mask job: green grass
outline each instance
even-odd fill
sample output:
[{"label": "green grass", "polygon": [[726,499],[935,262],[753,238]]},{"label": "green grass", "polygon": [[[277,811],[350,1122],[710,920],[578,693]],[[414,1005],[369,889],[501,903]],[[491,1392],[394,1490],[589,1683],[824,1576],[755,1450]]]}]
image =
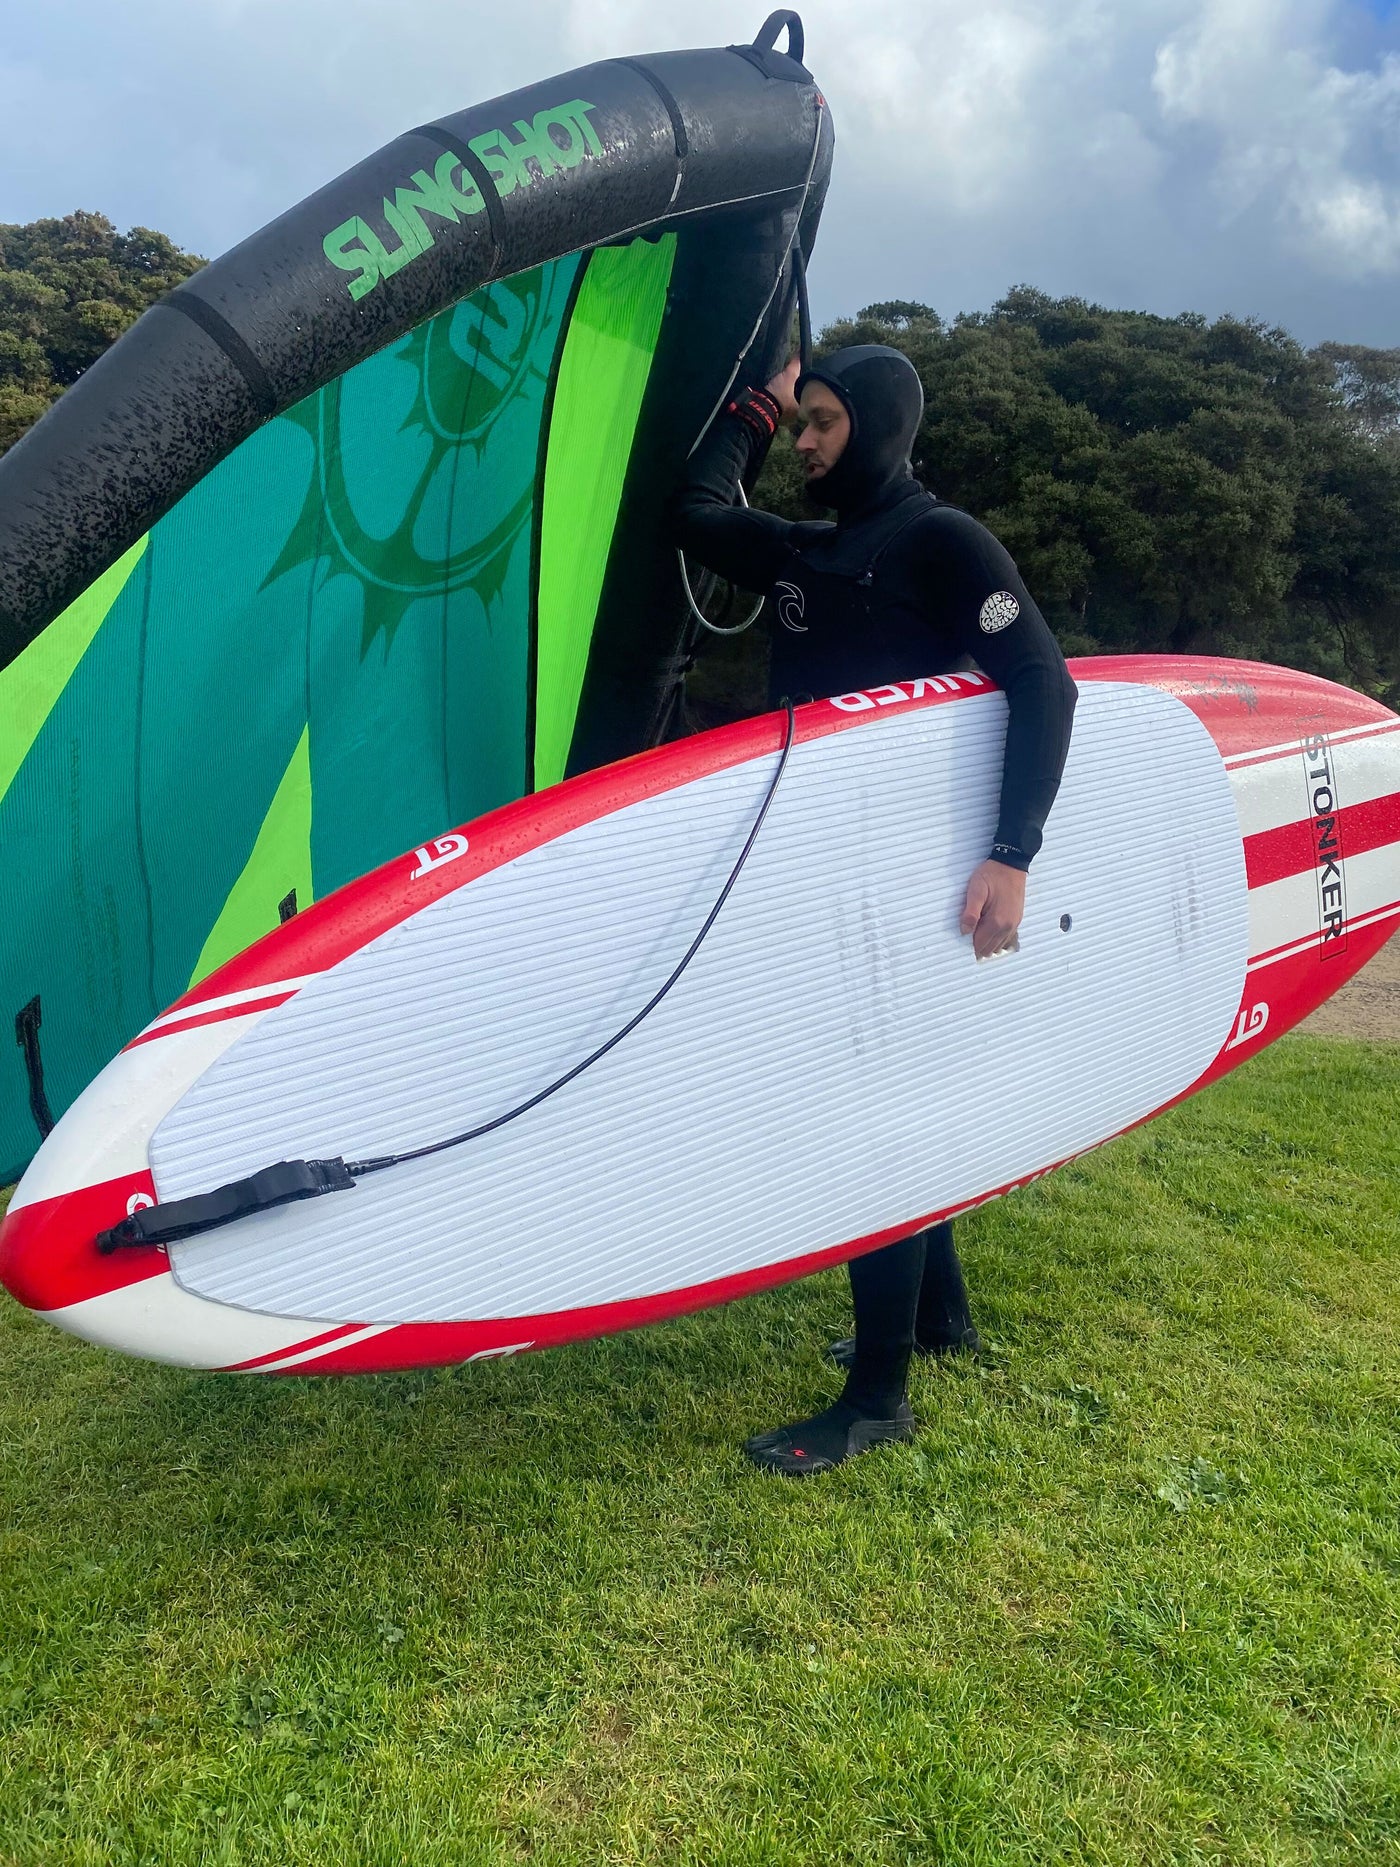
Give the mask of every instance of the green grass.
[{"label": "green grass", "polygon": [[7,1305],[0,1314],[0,1860],[9,1863],[678,1863],[1347,1863],[1400,1862],[1400,1225],[1400,1049],[1291,1039],[1182,1110],[965,1224],[962,1239],[991,1359],[916,1377],[922,1438],[801,1486],[750,1473],[735,1442],[831,1392],[818,1349],[848,1318],[841,1272],[632,1337],[464,1370],[336,1383],[187,1375],[94,1351]]}]

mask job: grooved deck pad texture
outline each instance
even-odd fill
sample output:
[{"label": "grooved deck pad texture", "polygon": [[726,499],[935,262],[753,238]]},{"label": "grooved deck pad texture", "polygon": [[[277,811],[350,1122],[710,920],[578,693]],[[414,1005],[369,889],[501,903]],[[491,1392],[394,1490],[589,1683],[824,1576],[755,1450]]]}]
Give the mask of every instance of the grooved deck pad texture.
[{"label": "grooved deck pad texture", "polygon": [[[1100,1141],[1188,1088],[1228,1038],[1242,990],[1249,932],[1244,859],[1229,781],[1209,734],[1179,701],[1149,687],[1092,683],[1083,687],[1066,777],[1031,878],[1020,954],[978,966],[956,927],[964,889],[993,832],[1007,709],[1000,693],[887,716],[797,746],[750,861],[696,960],[654,1014],[601,1062],[540,1107],[476,1143],[364,1179],[353,1191],[255,1216],[170,1248],[173,1273],[187,1289],[224,1303],[311,1319],[387,1322],[522,1317],[670,1291],[853,1241],[987,1192]],[[546,1085],[622,1025],[664,980],[697,931],[735,861],[775,769],[772,756],[712,774],[574,829],[445,895],[307,985],[222,1054],[157,1128],[150,1157],[162,1201],[204,1190],[278,1159],[396,1152],[491,1119]]]}]

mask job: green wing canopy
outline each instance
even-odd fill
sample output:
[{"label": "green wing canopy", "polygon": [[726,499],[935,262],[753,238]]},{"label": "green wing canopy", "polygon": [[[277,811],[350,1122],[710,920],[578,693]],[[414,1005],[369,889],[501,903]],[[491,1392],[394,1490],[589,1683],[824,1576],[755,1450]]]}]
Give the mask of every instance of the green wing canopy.
[{"label": "green wing canopy", "polygon": [[[246,440],[0,674],[0,845],[16,889],[0,967],[0,1005],[41,998],[47,1091],[82,1081],[166,1003],[290,914],[409,846],[564,775],[627,465],[664,310],[676,240],[669,235],[561,259],[484,289],[357,366]],[[0,1156],[22,1158],[26,1136],[16,1134]],[[76,1019],[50,1011],[75,998]]]},{"label": "green wing canopy", "polygon": [[[585,766],[638,749],[679,662],[685,615],[662,519],[667,489],[742,360],[767,370],[783,350],[796,288],[793,252],[810,241],[820,203],[812,172],[829,143],[819,97],[800,63],[773,52],[679,54],[590,68],[544,88],[587,97],[599,129],[569,160],[536,139],[508,187],[470,155],[498,148],[476,125],[509,120],[544,137],[554,118],[527,92],[401,139],[150,311],[0,464],[0,767],[0,853],[9,885],[0,970],[0,1015],[14,1018],[15,1045],[0,1044],[0,1176],[19,1171],[48,1126],[117,1050],[176,997],[295,912],[406,849]],[[418,171],[430,144],[480,210],[389,264],[394,213],[385,178]],[[340,248],[348,207],[383,185],[386,235],[368,233],[386,255],[373,291],[349,292]],[[768,153],[716,132],[717,97],[740,124],[766,124]]]}]

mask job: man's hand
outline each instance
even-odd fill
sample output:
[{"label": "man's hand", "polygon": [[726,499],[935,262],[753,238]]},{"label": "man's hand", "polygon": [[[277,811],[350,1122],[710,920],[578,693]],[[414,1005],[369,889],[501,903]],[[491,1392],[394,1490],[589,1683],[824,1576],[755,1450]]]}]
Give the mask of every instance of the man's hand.
[{"label": "man's hand", "polygon": [[974,872],[970,879],[960,920],[960,931],[963,936],[972,935],[975,957],[980,960],[1018,950],[1017,930],[1024,912],[1027,877],[1025,873],[993,859],[987,859]]},{"label": "man's hand", "polygon": [[766,385],[767,392],[779,405],[782,422],[793,422],[799,417],[795,393],[796,382],[801,372],[800,358],[793,357],[783,370]]}]

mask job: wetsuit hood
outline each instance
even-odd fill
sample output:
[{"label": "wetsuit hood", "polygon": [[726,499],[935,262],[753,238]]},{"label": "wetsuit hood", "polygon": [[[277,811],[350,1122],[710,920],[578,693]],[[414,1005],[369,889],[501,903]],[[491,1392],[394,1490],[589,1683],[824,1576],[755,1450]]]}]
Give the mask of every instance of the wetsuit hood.
[{"label": "wetsuit hood", "polygon": [[837,395],[851,418],[851,437],[832,470],[807,485],[808,497],[848,520],[879,507],[912,476],[910,456],[923,411],[923,391],[915,367],[902,352],[882,344],[843,347],[802,374],[795,388],[799,398],[807,382],[819,381]]}]

